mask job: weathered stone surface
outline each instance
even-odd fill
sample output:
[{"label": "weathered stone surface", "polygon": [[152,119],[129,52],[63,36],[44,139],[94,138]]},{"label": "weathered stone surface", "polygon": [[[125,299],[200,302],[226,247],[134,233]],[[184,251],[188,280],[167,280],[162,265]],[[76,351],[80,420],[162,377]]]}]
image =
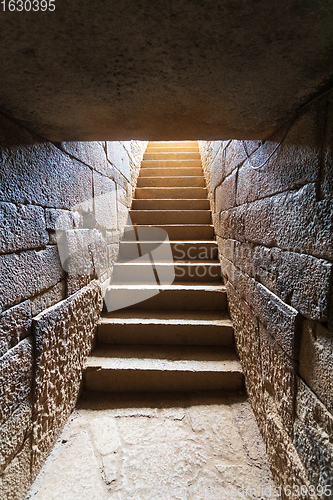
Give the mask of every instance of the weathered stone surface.
[{"label": "weathered stone surface", "polygon": [[268,397],[272,398],[273,403],[284,427],[285,432],[292,438],[293,426],[293,419],[294,407],[293,403],[295,394],[294,388],[295,384],[295,367],[292,361],[282,350],[270,335],[267,333],[266,328],[261,325],[259,326],[260,338],[261,364],[262,368],[262,379],[264,390],[268,393]]},{"label": "weathered stone surface", "polygon": [[131,174],[130,161],[127,153],[125,149],[121,143],[113,141],[115,142],[106,142],[107,150],[107,158],[110,163],[119,170],[122,174],[127,180],[129,182],[131,182]]},{"label": "weathered stone surface", "polygon": [[324,321],[328,318],[330,302],[329,301],[329,294],[331,278],[333,270],[333,265],[325,260],[316,258],[308,255],[285,251],[276,248],[268,249],[261,246],[257,246],[254,251],[253,260],[256,279],[262,283],[285,302],[289,304],[308,318]]},{"label": "weathered stone surface", "polygon": [[23,446],[26,436],[31,433],[32,423],[32,404],[29,400],[23,402],[13,413],[8,419],[1,423],[0,430],[0,474],[2,474],[8,465]]},{"label": "weathered stone surface", "polygon": [[97,142],[90,142],[87,141],[83,142],[62,142],[61,146],[64,151],[93,169],[107,176],[110,172],[110,168],[108,164],[105,151],[101,143]]},{"label": "weathered stone surface", "polygon": [[19,341],[30,335],[31,320],[30,301],[28,300],[7,310],[0,315],[0,357],[4,355],[7,351],[19,343]]},{"label": "weathered stone surface", "polygon": [[237,351],[244,371],[245,381],[251,404],[254,409],[259,425],[263,424],[265,420],[265,408],[263,405],[263,390],[261,366],[260,343],[258,323],[253,313],[246,303],[243,301],[238,293],[230,283],[226,284],[230,313],[234,327]]},{"label": "weathered stone surface", "polygon": [[321,196],[332,200],[333,188],[333,102],[332,97],[328,96],[327,111],[327,117],[325,134],[323,148],[323,171],[320,188],[321,190]]},{"label": "weathered stone surface", "polygon": [[307,320],[303,325],[299,364],[299,371],[300,375],[311,389],[332,414],[333,412],[333,335],[320,323]]},{"label": "weathered stone surface", "polygon": [[215,209],[214,207],[215,212],[219,212],[224,211],[235,206],[236,182],[236,175],[237,171],[235,171],[225,179],[220,185],[216,187],[215,192]]},{"label": "weathered stone surface", "polygon": [[63,267],[67,273],[67,293],[69,295],[77,291],[83,286],[87,285],[91,280],[102,275],[108,267],[107,256],[107,245],[100,231],[96,229],[73,229],[75,230],[64,231],[61,240],[58,240],[58,247],[61,261]]},{"label": "weathered stone surface", "polygon": [[0,255],[0,266],[2,273],[2,279],[0,283],[0,310],[37,294],[49,288],[57,283],[63,278],[64,274],[60,261],[57,248],[49,246],[44,250],[37,251],[31,250],[22,252],[18,254]]},{"label": "weathered stone surface", "polygon": [[288,356],[293,359],[297,359],[298,355],[300,330],[299,328],[300,316],[297,311],[283,302],[266,288],[242,272],[230,261],[222,256],[222,270],[226,279],[230,281],[244,300],[248,302],[257,318],[266,328],[268,333],[274,338],[277,343]]},{"label": "weathered stone surface", "polygon": [[66,297],[66,284],[64,279],[54,286],[38,295],[34,297],[30,300],[31,304],[31,313],[33,317],[39,314],[44,310],[54,305],[58,302],[62,300]]},{"label": "weathered stone surface", "polygon": [[115,182],[107,177],[95,172],[93,173],[94,195],[94,210],[96,222],[100,228],[105,229],[113,230],[117,229],[117,194]]},{"label": "weathered stone surface", "polygon": [[[235,239],[242,242],[246,240],[245,235],[245,225],[247,221],[248,207],[247,205],[242,205],[242,206],[229,209],[220,213],[219,223],[215,230],[216,234],[221,237]],[[268,213],[262,210],[262,216],[263,218],[267,217]],[[260,219],[257,223],[259,225],[262,223]]]},{"label": "weathered stone surface", "polygon": [[[240,205],[247,202],[251,202],[269,195],[297,188],[302,185],[317,181],[319,177],[320,161],[320,153],[324,124],[324,102],[310,107],[298,117],[279,149],[264,166],[256,170],[251,167],[247,160],[239,170],[237,186],[237,204]],[[280,141],[284,133],[282,129],[260,147],[250,158],[251,163],[255,166],[259,165],[265,161]],[[242,151],[244,151],[241,142],[234,141]],[[281,170],[281,165],[283,165],[283,176]]]},{"label": "weathered stone surface", "polygon": [[29,205],[15,205],[11,203],[0,202],[0,254],[8,253],[26,249],[44,247],[48,242],[48,234],[45,225],[44,212],[41,207]]},{"label": "weathered stone surface", "polygon": [[[226,147],[223,159],[224,165],[225,175],[229,175],[235,168],[240,166],[247,160],[247,156],[241,142],[236,140],[232,140]],[[246,148],[249,155],[255,151],[256,151],[259,145],[258,141],[245,141]]]},{"label": "weathered stone surface", "polygon": [[31,397],[32,375],[33,364],[32,351],[32,340],[30,337],[23,340],[12,349],[5,354],[0,360],[0,377],[1,387],[0,423],[2,424],[7,421],[16,410],[23,404],[29,402]]},{"label": "weathered stone surface", "polygon": [[[296,449],[309,475],[310,483],[316,486],[329,486],[332,488],[333,474],[332,470],[333,456],[333,445],[332,441],[333,431],[333,417],[304,382],[298,378],[298,387],[296,405],[297,418],[295,422],[294,437]],[[332,498],[332,489],[331,493],[320,498]]]},{"label": "weathered stone surface", "polygon": [[128,208],[124,204],[119,201],[117,201],[117,211],[118,225],[118,229],[120,232],[122,234],[128,221],[128,215],[129,217]]},{"label": "weathered stone surface", "polygon": [[95,281],[72,296],[37,316],[33,321],[35,335],[36,369],[36,376],[34,388],[33,427],[33,470],[37,471],[54,444],[67,418],[75,406],[79,392],[84,364],[93,344],[95,329],[102,306],[102,301],[100,288],[96,281]]},{"label": "weathered stone surface", "polygon": [[51,143],[45,142],[41,144],[37,139],[33,145],[10,148],[3,147],[0,152],[0,198],[4,201],[19,203],[39,204],[45,207],[64,208],[69,209],[80,204],[87,210],[92,209],[92,178],[91,169],[77,160],[72,159],[57,148]]},{"label": "weathered stone surface", "polygon": [[5,470],[3,475],[0,476],[0,497],[9,500],[16,500],[24,498],[30,486],[32,479],[30,468],[31,458],[31,434],[25,441],[23,446]]},{"label": "weathered stone surface", "polygon": [[77,218],[78,214],[68,210],[56,209],[50,209],[46,208],[45,211],[46,228],[50,231],[57,231],[71,229],[74,227],[75,221],[75,214]]},{"label": "weathered stone surface", "polygon": [[333,207],[329,200],[317,201],[315,184],[309,184],[298,190],[280,194],[254,202],[248,205],[246,219],[245,236],[248,241],[269,246],[276,246],[282,249],[294,251],[333,260],[333,242],[332,219]]}]

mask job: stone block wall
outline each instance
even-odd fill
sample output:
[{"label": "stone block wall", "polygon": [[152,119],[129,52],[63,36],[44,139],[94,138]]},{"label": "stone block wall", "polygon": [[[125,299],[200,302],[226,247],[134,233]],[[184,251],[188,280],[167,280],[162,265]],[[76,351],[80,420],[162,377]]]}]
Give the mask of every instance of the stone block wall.
[{"label": "stone block wall", "polygon": [[[234,323],[237,348],[245,374],[248,393],[266,444],[272,468],[283,498],[301,498],[300,489],[302,485],[305,498],[332,498],[333,428],[333,313],[332,294],[333,244],[332,218],[333,212],[333,100],[324,98],[307,107],[296,118],[280,146],[264,166],[259,169],[251,168],[241,141],[227,141],[199,142],[219,247],[223,276],[227,290],[230,312]],[[278,132],[266,142],[246,141],[245,145],[253,167],[264,162],[283,137],[285,129]]]},{"label": "stone block wall", "polygon": [[118,254],[119,242],[125,225],[146,143],[138,141],[116,142],[52,143],[1,116],[0,121],[0,378],[0,498],[22,499],[58,436],[79,395],[83,365],[93,345],[96,325],[101,311],[103,290],[110,282],[113,264]]}]

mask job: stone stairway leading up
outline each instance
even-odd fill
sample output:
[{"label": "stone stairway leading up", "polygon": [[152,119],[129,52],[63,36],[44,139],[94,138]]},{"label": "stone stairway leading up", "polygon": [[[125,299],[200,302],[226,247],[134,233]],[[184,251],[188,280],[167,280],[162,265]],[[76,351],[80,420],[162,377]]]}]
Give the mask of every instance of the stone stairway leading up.
[{"label": "stone stairway leading up", "polygon": [[226,292],[221,280],[218,252],[197,142],[193,141],[173,142],[150,142],[144,156],[130,216],[132,223],[127,225],[120,247],[119,259],[115,266],[111,285],[107,291],[105,299],[109,312],[103,313],[97,334],[97,345],[88,361],[84,378],[85,390],[101,392],[239,390],[243,389],[243,375],[235,351],[233,329],[227,310]]}]

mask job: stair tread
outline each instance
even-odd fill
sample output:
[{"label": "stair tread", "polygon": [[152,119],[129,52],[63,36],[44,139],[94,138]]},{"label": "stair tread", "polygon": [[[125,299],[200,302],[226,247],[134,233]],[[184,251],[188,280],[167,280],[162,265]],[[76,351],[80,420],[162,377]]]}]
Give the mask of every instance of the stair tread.
[{"label": "stair tread", "polygon": [[[217,260],[202,260],[198,259],[188,260],[180,260],[174,261],[174,259],[171,261],[154,261],[154,266],[174,266],[178,265],[191,266],[205,265],[207,266],[216,265],[220,266],[220,262],[216,259]],[[140,262],[135,262],[134,260],[124,261],[119,261],[115,263],[115,265],[126,266],[136,266],[152,264],[148,256],[147,261],[142,261],[140,257]]]},{"label": "stair tread", "polygon": [[233,347],[234,346],[181,346],[159,345],[122,345],[100,344],[92,353],[87,362],[87,369],[93,369],[141,370],[150,371],[154,370],[171,371],[187,371],[191,372],[200,371],[204,372],[209,371],[219,372],[224,371],[241,372],[241,366]]},{"label": "stair tread", "polygon": [[100,324],[110,324],[117,323],[122,324],[125,322],[129,324],[145,324],[187,324],[204,325],[208,324],[232,326],[231,320],[227,313],[212,312],[200,311],[202,312],[192,311],[175,311],[169,310],[165,311],[127,310],[121,310],[111,313],[105,313],[100,319]]},{"label": "stair tread", "polygon": [[226,290],[225,286],[220,284],[214,284],[214,282],[206,282],[208,283],[200,282],[188,282],[184,283],[178,282],[175,284],[168,285],[148,284],[133,284],[111,285],[106,289],[128,289],[133,290],[138,289],[143,290],[145,289],[162,291],[167,290],[173,290],[182,291],[189,290],[208,291],[212,291],[225,292]]}]

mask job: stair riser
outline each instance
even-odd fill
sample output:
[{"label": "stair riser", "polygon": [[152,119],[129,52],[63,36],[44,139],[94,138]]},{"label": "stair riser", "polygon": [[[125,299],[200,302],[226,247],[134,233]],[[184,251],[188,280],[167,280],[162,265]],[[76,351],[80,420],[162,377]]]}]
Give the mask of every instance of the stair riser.
[{"label": "stair riser", "polygon": [[229,326],[203,325],[169,324],[125,324],[100,324],[98,327],[98,342],[116,345],[119,344],[134,345],[138,344],[145,345],[211,345],[221,346],[226,345],[232,345],[234,340],[233,333],[233,328]]},{"label": "stair riser", "polygon": [[[210,242],[204,242],[200,243],[196,242],[184,242],[170,243],[174,261],[181,260],[191,260],[195,259],[208,260],[214,260],[218,258],[218,248],[215,241]],[[138,246],[136,242],[129,242],[121,241],[120,248],[119,257],[118,261],[125,261],[137,259],[140,256]],[[168,252],[165,250],[161,249],[161,245],[165,245],[169,246],[169,242],[165,244],[158,242],[152,243],[140,243],[140,247],[141,255],[145,255],[159,247],[160,253],[167,256]]]},{"label": "stair riser", "polygon": [[[108,311],[124,309],[124,304],[133,304],[126,307],[126,309],[154,310],[158,309],[165,310],[205,311],[226,311],[227,307],[226,291],[189,289],[185,290],[161,290],[158,294],[153,290],[141,290],[121,289],[111,290],[106,291],[105,297],[106,307]],[[151,294],[150,298],[146,298],[150,292]]]},{"label": "stair riser", "polygon": [[237,371],[213,372],[164,371],[154,370],[136,370],[102,369],[96,370],[87,368],[85,375],[85,388],[92,391],[103,392],[181,392],[222,390],[237,391],[243,389],[243,374]]},{"label": "stair riser", "polygon": [[157,177],[161,176],[165,177],[188,176],[203,176],[202,168],[198,167],[194,168],[190,167],[166,168],[161,168],[156,169],[152,168],[142,168],[140,172],[140,176],[145,177]]},{"label": "stair riser", "polygon": [[142,199],[161,198],[173,198],[171,199],[180,198],[185,198],[187,199],[192,198],[203,199],[207,199],[207,192],[206,188],[200,187],[178,187],[172,188],[164,187],[156,188],[152,187],[148,188],[140,188],[140,187],[136,189],[135,194],[136,198]]},{"label": "stair riser", "polygon": [[210,208],[209,200],[205,199],[144,199],[134,199],[132,205],[133,210],[194,210],[209,210]]},{"label": "stair riser", "polygon": [[190,159],[174,160],[160,159],[158,160],[143,160],[141,164],[142,169],[147,167],[156,169],[161,168],[167,168],[172,167],[170,168],[187,167],[198,167],[202,168],[202,164],[200,159]]},{"label": "stair riser", "polygon": [[[184,264],[185,265],[155,265],[156,272],[161,283],[169,284],[174,275],[174,282],[221,282],[221,268],[219,264],[207,265],[193,265],[189,266]],[[156,284],[156,278],[151,264],[129,265],[118,265],[116,264],[113,272],[111,284]]]},{"label": "stair riser", "polygon": [[205,187],[204,177],[202,176],[173,177],[169,176],[164,177],[161,176],[157,177],[138,177],[137,187]]},{"label": "stair riser", "polygon": [[131,210],[130,215],[133,224],[150,224],[154,225],[163,224],[211,224],[211,212],[208,210],[176,211],[178,210],[172,211],[147,211]]},{"label": "stair riser", "polygon": [[158,152],[154,153],[144,153],[143,160],[163,160],[176,160],[193,159],[200,160],[200,156],[199,152],[194,152],[190,153],[184,152],[176,152],[161,153]]},{"label": "stair riser", "polygon": [[[166,231],[169,240],[206,240],[213,239],[214,235],[214,229],[212,225],[183,225],[155,225],[153,226],[137,226],[139,231],[139,237],[140,241],[154,241],[162,239],[155,236],[158,234],[164,234],[160,230]],[[133,231],[124,233],[123,241],[135,240]]]},{"label": "stair riser", "polygon": [[192,141],[188,140],[190,141],[151,141],[148,143],[148,147],[194,147],[198,147],[198,142],[196,141]]},{"label": "stair riser", "polygon": [[155,147],[152,147],[148,146],[145,152],[146,153],[176,153],[199,153],[199,148],[196,146],[192,146],[186,147],[182,146],[166,147],[159,146]]}]

